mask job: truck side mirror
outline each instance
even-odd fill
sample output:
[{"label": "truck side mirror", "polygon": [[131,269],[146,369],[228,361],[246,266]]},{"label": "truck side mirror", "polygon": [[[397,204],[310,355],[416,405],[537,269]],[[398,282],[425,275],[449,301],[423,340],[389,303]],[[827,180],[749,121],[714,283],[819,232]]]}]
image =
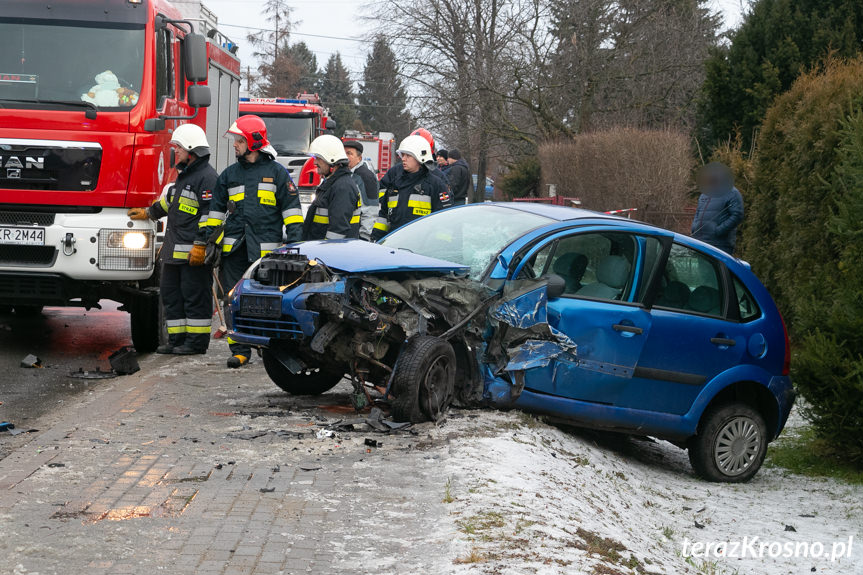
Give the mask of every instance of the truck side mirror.
[{"label": "truck side mirror", "polygon": [[211,92],[208,86],[193,84],[188,87],[187,94],[187,101],[189,105],[194,108],[209,107],[211,103]]},{"label": "truck side mirror", "polygon": [[207,52],[206,39],[204,35],[196,33],[190,33],[185,36],[183,44],[183,61],[186,79],[192,83],[201,82],[207,80],[208,74]]},{"label": "truck side mirror", "polygon": [[336,129],[337,125],[336,121],[333,119],[328,117],[326,122],[325,129],[328,130],[332,131]]},{"label": "truck side mirror", "polygon": [[144,125],[144,130],[148,132],[159,132],[165,130],[165,118],[155,117],[146,119]]}]

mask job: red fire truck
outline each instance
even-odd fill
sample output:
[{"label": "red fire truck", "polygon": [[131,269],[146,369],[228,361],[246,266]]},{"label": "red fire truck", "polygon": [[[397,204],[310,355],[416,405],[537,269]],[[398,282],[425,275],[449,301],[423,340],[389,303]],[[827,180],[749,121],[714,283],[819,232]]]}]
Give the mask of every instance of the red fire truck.
[{"label": "red fire truck", "polygon": [[320,178],[308,155],[308,149],[313,139],[335,127],[335,122],[328,116],[329,112],[322,105],[318,94],[300,94],[295,99],[255,97],[240,98],[239,115],[253,114],[262,118],[267,125],[268,139],[278,155],[276,159],[289,171],[292,179],[299,189],[302,202],[305,208],[311,200],[311,195],[320,183]]},{"label": "red fire truck", "polygon": [[363,161],[369,164],[372,171],[377,174],[379,179],[383,177],[392,165],[395,148],[394,134],[387,132],[380,132],[376,133],[353,130],[346,130],[343,137],[343,141],[359,141],[363,146]]},{"label": "red fire truck", "polygon": [[221,136],[236,117],[240,68],[235,47],[201,18],[184,19],[184,13],[166,0],[54,0],[50,3],[27,0],[0,0],[0,304],[22,315],[38,313],[44,305],[98,307],[101,299],[117,300],[131,315],[132,341],[139,351],[150,351],[157,345],[160,328],[157,280],[154,268],[157,229],[154,223],[129,220],[126,209],[150,205],[176,176],[169,143],[172,130],[181,123],[194,122],[206,128],[213,151],[212,162],[220,170],[233,158],[228,141]]}]

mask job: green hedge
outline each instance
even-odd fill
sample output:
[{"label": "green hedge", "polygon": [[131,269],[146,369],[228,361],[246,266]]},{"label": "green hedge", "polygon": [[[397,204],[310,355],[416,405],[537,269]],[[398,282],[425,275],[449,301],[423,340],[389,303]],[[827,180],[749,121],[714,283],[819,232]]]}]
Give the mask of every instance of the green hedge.
[{"label": "green hedge", "polygon": [[803,76],[768,110],[758,142],[754,185],[749,194],[743,237],[743,254],[774,295],[787,320],[793,336],[792,376],[808,405],[807,413],[820,435],[829,441],[844,458],[863,464],[863,246],[863,57],[849,62],[832,61],[821,70]]}]

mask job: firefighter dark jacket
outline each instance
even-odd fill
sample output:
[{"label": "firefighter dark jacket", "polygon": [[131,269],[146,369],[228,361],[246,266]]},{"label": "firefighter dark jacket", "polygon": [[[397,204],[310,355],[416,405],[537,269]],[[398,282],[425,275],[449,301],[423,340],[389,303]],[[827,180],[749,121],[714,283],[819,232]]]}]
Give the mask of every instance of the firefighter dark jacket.
[{"label": "firefighter dark jacket", "polygon": [[390,169],[381,181],[381,194],[379,215],[375,222],[372,238],[377,240],[407,223],[421,217],[453,205],[448,187],[441,178],[434,176],[424,165],[415,173],[406,172],[401,164]]},{"label": "firefighter dark jacket", "polygon": [[179,175],[163,197],[149,207],[148,212],[151,219],[157,220],[167,216],[167,222],[163,245],[160,254],[160,261],[173,264],[187,263],[194,242],[206,240],[205,227],[208,216],[213,190],[216,184],[217,174],[215,170],[209,163],[209,154],[196,159],[187,166],[178,165]]},{"label": "firefighter dark jacket", "polygon": [[315,199],[312,203],[305,218],[303,240],[311,240],[359,238],[361,208],[360,193],[357,186],[352,177],[352,173],[346,166],[340,166],[337,170],[327,177],[317,189],[315,195]]},{"label": "firefighter dark jacket", "polygon": [[298,193],[285,168],[263,152],[253,164],[242,158],[224,170],[219,176],[215,186],[209,214],[206,223],[208,235],[224,222],[225,226],[222,242],[223,256],[235,253],[245,249],[249,262],[254,261],[271,251],[283,243],[282,229],[288,243],[301,240],[303,221]]}]

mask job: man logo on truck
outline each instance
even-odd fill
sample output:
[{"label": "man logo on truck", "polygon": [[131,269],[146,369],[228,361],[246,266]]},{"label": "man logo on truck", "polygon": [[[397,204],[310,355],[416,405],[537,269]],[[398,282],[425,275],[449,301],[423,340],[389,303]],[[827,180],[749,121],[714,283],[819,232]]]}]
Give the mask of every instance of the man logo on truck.
[{"label": "man logo on truck", "polygon": [[14,168],[21,169],[25,169],[25,163],[26,165],[26,169],[44,169],[44,158],[42,157],[37,158],[31,157],[26,157],[24,163],[16,156],[10,156],[6,157],[0,156],[0,167],[4,167],[9,171]]}]

